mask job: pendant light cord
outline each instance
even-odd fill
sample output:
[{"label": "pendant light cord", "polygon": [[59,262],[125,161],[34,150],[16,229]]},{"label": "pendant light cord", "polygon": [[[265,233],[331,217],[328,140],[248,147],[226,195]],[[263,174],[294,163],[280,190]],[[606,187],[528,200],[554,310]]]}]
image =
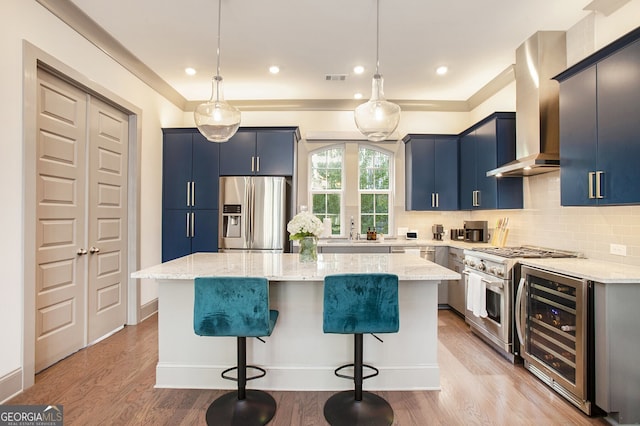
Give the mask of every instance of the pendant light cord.
[{"label": "pendant light cord", "polygon": [[376,14],[377,14],[376,35],[376,75],[379,75],[379,38],[380,40],[379,34],[380,12],[379,14],[380,4],[380,0],[377,0],[377,9]]},{"label": "pendant light cord", "polygon": [[216,53],[217,55],[217,59],[216,76],[219,80],[220,74],[220,50],[221,40],[220,42],[221,34],[221,4],[222,0],[218,0],[218,29],[217,40],[218,38],[217,49]]}]

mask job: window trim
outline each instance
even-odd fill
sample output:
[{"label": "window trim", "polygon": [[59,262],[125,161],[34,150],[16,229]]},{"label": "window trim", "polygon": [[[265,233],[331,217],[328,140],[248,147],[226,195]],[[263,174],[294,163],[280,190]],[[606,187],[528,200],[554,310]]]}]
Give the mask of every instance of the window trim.
[{"label": "window trim", "polygon": [[[385,236],[393,235],[392,231],[393,227],[394,217],[393,208],[394,204],[395,182],[395,153],[380,147],[374,144],[365,142],[363,143],[357,143],[358,162],[357,167],[356,186],[358,202],[358,220],[360,227],[362,227],[361,220],[362,215],[361,194],[386,194],[388,197],[388,232]],[[379,152],[389,157],[389,189],[385,191],[377,190],[361,190],[359,185],[360,173],[360,166],[359,155],[361,147]]]}]

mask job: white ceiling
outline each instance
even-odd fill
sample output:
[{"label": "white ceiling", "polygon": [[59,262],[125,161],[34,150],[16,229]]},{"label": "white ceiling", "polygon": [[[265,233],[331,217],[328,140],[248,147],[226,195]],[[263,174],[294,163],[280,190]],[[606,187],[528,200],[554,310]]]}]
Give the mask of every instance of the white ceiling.
[{"label": "white ceiling", "polygon": [[[355,92],[362,92],[368,99],[376,54],[376,0],[222,0],[221,68],[226,100],[352,99]],[[386,98],[394,100],[466,100],[515,62],[515,48],[538,30],[567,30],[590,12],[583,10],[590,0],[380,0],[380,71],[384,76]],[[189,101],[209,99],[210,81],[215,72],[216,60],[218,4],[216,0],[70,0]],[[325,74],[347,74],[346,81],[325,81]],[[449,66],[447,76],[436,76],[435,69],[441,65]],[[278,75],[269,75],[268,68],[275,63],[281,70]],[[353,75],[354,65],[363,65],[366,71],[361,75]],[[191,78],[185,74],[184,67],[194,67],[198,73]]]}]

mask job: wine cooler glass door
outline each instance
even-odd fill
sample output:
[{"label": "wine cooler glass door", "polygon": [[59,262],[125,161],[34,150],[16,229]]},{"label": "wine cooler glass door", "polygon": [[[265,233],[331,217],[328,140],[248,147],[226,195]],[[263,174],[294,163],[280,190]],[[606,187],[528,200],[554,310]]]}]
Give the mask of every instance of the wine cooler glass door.
[{"label": "wine cooler glass door", "polygon": [[523,267],[524,286],[523,327],[524,347],[523,356],[527,362],[545,374],[553,381],[580,398],[585,398],[586,394],[585,376],[586,372],[586,283],[581,280],[534,269]]}]

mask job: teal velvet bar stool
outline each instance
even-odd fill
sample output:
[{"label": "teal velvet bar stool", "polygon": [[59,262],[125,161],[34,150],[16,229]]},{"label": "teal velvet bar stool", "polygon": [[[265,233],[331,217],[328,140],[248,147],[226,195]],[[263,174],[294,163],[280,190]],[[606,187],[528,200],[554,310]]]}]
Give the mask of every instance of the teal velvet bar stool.
[{"label": "teal velvet bar stool", "polygon": [[[391,274],[374,273],[370,274],[340,274],[326,276],[324,280],[323,329],[324,333],[354,334],[354,363],[341,366],[335,370],[336,376],[354,380],[354,390],[346,391],[335,394],[328,399],[324,407],[324,417],[332,426],[347,425],[391,425],[393,421],[393,411],[389,403],[381,397],[372,393],[363,391],[363,380],[376,376],[380,372],[374,367],[363,363],[363,334],[386,333],[396,333],[399,329],[398,276]],[[341,374],[341,370],[348,367],[353,367],[354,377]],[[374,372],[364,377],[363,367],[370,369]]]},{"label": "teal velvet bar stool", "polygon": [[[246,390],[246,381],[262,377],[267,373],[263,368],[246,364],[246,338],[270,336],[277,320],[278,311],[269,309],[269,294],[268,279],[259,277],[204,277],[195,279],[194,315],[194,331],[198,336],[237,336],[237,365],[222,372],[222,377],[229,380],[237,381],[237,392],[230,392],[216,399],[209,407],[206,414],[207,425],[236,425],[240,426],[263,425],[269,422],[275,414],[276,403],[272,396],[261,390]],[[255,376],[247,377],[247,369],[258,370]],[[237,378],[227,373],[237,370]]]}]

